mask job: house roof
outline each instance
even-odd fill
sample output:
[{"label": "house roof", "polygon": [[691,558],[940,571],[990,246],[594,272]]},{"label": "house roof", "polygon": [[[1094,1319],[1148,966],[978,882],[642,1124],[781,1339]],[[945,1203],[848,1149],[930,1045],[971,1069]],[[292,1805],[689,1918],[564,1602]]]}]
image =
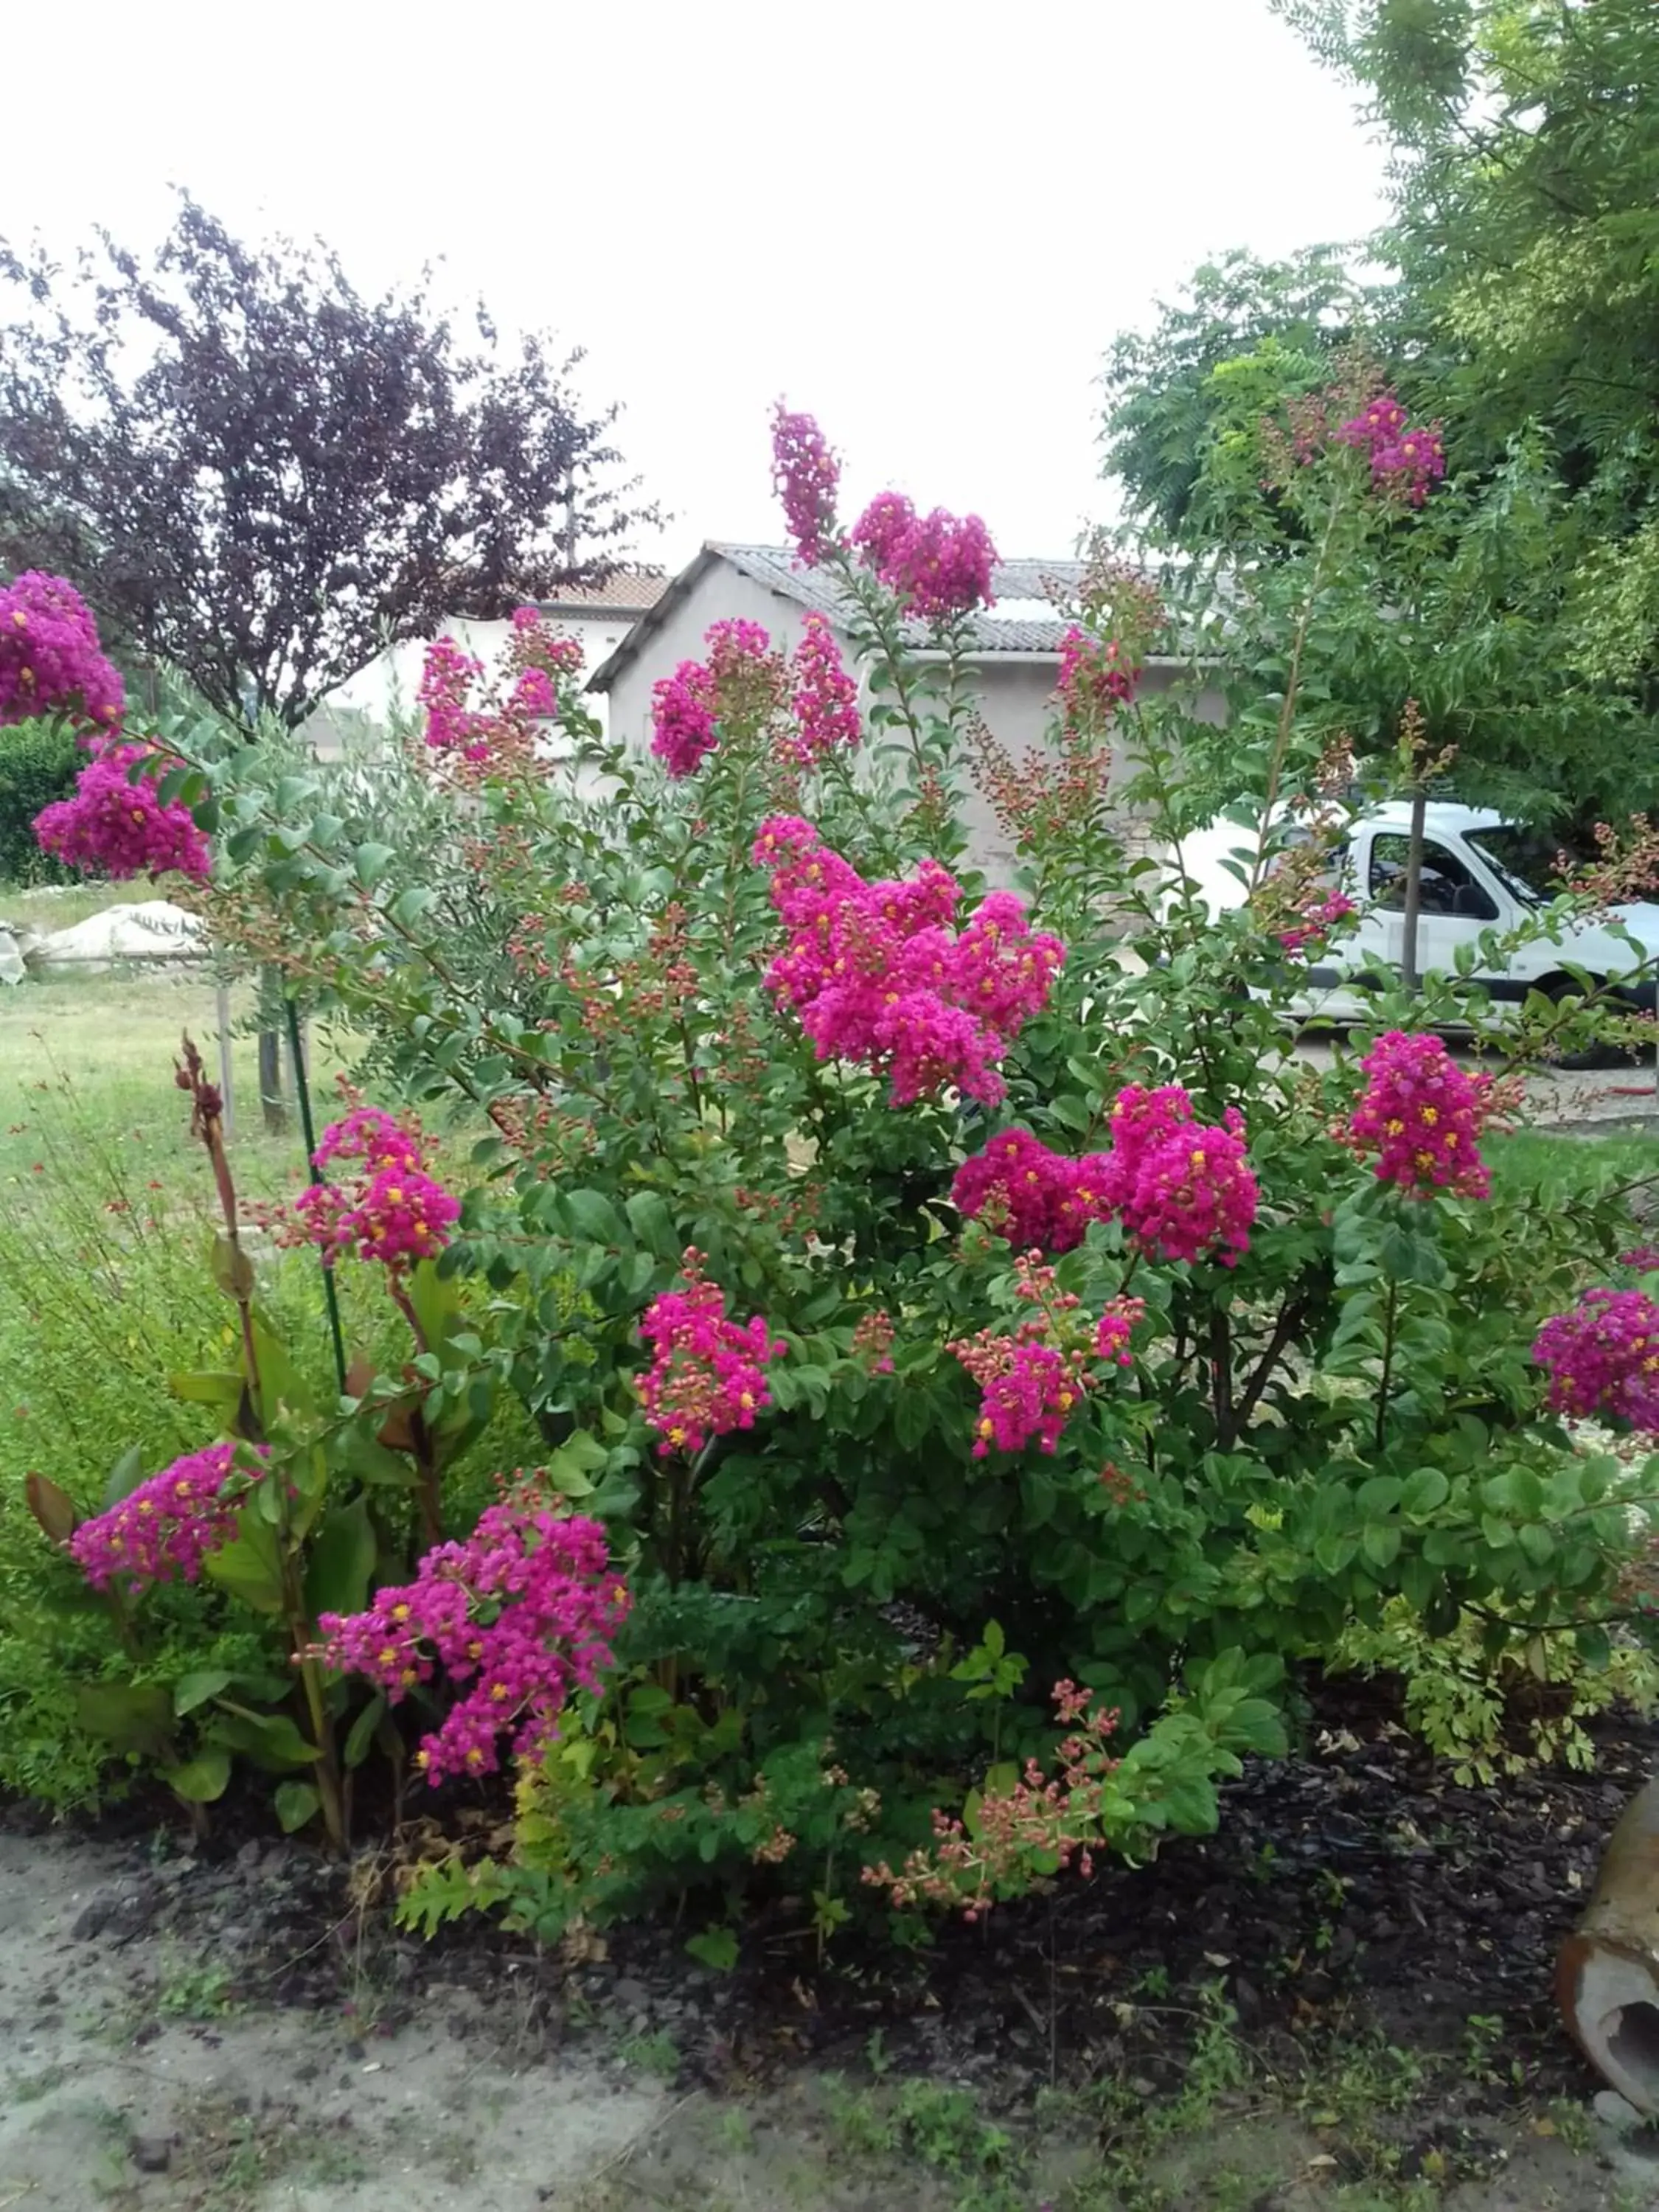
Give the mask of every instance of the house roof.
[{"label": "house roof", "polygon": [[[845,629],[849,617],[845,596],[827,573],[799,567],[786,547],[709,541],[670,584],[589,680],[588,690],[608,690],[662,624],[717,564],[725,562],[763,587]],[[994,609],[974,618],[975,649],[988,659],[1003,653],[1056,655],[1067,621],[1054,605],[1054,589],[1065,591],[1081,582],[1085,564],[1069,558],[1001,561],[994,572],[994,592],[1005,611]],[[925,643],[924,628],[907,625],[913,643]]]},{"label": "house roof", "polygon": [[539,604],[539,611],[544,614],[626,615],[632,619],[650,610],[670,588],[670,580],[665,574],[618,570],[599,585],[568,585]]}]

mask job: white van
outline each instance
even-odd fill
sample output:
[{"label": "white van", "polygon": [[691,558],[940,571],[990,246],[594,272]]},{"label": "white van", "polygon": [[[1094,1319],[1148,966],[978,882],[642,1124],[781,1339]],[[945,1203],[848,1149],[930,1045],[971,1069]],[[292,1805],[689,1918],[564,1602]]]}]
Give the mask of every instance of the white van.
[{"label": "white van", "polygon": [[[1554,850],[1549,840],[1493,812],[1432,801],[1426,806],[1418,941],[1419,972],[1455,974],[1457,949],[1465,944],[1478,950],[1474,975],[1494,1002],[1520,1002],[1534,988],[1552,996],[1577,994],[1562,965],[1568,961],[1599,981],[1617,980],[1659,954],[1659,905],[1639,903],[1613,909],[1644,951],[1639,954],[1605,927],[1585,921],[1525,945],[1497,973],[1480,963],[1478,941],[1486,930],[1510,931],[1549,901]],[[1401,964],[1404,898],[1411,814],[1410,803],[1395,801],[1356,820],[1332,859],[1328,881],[1356,902],[1359,918],[1320,953],[1309,972],[1309,990],[1291,1009],[1304,1019],[1361,1020],[1367,1011],[1364,983],[1350,981],[1373,957],[1396,969]],[[1181,866],[1212,915],[1240,906],[1245,889],[1224,864],[1230,857],[1249,874],[1259,847],[1259,832],[1220,820],[1182,842]],[[1650,976],[1620,989],[1620,996],[1645,1012],[1656,1006],[1656,981]]]}]

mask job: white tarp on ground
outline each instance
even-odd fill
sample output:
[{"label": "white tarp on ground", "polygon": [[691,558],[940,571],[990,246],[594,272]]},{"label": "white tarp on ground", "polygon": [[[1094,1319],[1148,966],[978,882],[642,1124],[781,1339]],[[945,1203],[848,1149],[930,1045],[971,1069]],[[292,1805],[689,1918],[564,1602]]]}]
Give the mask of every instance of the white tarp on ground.
[{"label": "white tarp on ground", "polygon": [[28,965],[38,972],[133,961],[165,961],[204,957],[207,950],[204,923],[196,916],[165,899],[112,906],[69,928],[46,935],[27,950]]}]

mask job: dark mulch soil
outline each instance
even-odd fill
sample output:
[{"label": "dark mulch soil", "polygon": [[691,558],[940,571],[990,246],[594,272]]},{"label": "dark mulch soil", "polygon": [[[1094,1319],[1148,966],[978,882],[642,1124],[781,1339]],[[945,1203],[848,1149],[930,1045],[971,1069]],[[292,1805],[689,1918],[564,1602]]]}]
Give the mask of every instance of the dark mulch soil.
[{"label": "dark mulch soil", "polygon": [[1612,1719],[1595,1729],[1599,1763],[1591,1774],[1543,1771],[1490,1790],[1462,1787],[1390,1723],[1384,1700],[1318,1692],[1301,1754],[1251,1767],[1224,1792],[1220,1831],[1210,1839],[1176,1838],[1145,1869],[1103,1864],[1091,1881],[1062,1879],[1049,1895],[999,1908],[980,1926],[943,1926],[933,1948],[916,1954],[874,1953],[845,1935],[822,1963],[798,1907],[775,1906],[753,1927],[737,1970],[716,1975],[685,1956],[683,1929],[656,1923],[612,1930],[580,1956],[545,1957],[480,1918],[458,1923],[430,1945],[396,1929],[372,1888],[375,1855],[347,1869],[299,1846],[253,1838],[183,1854],[131,1843],[119,1879],[90,1901],[77,1934],[138,1937],[158,1930],[224,1961],[245,1998],[359,2010],[365,2034],[399,2024],[433,1988],[471,1985],[526,2027],[562,2037],[672,2036],[686,2082],[726,2088],[768,2078],[790,2064],[855,2063],[876,2030],[892,2063],[978,2082],[995,2101],[1017,2101],[1041,2084],[1113,2073],[1155,2092],[1176,2085],[1206,1996],[1218,1984],[1254,2048],[1285,2055],[1330,2031],[1369,2031],[1414,2051],[1467,2051],[1470,2021],[1501,2020],[1501,2065],[1519,2060],[1531,2093],[1585,2094],[1596,2084],[1561,2028],[1550,1996],[1555,1949],[1586,1905],[1610,1830],[1659,1755],[1659,1726]]}]

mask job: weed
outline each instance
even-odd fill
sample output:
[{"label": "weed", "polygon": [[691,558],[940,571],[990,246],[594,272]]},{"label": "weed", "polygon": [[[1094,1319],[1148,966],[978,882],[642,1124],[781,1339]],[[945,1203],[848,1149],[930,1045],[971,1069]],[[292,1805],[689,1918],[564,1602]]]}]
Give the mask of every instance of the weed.
[{"label": "weed", "polygon": [[200,1963],[191,1966],[164,1960],[155,2000],[155,2010],[164,2018],[203,2021],[225,2017],[239,2008],[229,1970],[222,1964]]},{"label": "weed", "polygon": [[651,2074],[668,2081],[678,2073],[682,2057],[673,2037],[664,2029],[649,2033],[633,2035],[623,2040],[617,2048],[619,2062],[635,2070]]}]

